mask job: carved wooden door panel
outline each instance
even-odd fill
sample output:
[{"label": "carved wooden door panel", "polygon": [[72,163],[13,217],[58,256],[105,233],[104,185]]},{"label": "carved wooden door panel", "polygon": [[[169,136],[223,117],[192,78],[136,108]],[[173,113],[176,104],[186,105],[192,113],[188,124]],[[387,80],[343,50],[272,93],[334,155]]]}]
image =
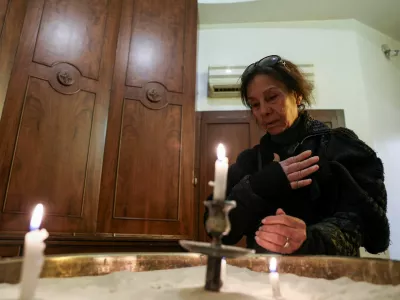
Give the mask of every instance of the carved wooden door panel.
[{"label": "carved wooden door panel", "polygon": [[0,230],[14,232],[27,230],[33,206],[40,201],[45,207],[45,226],[51,232],[70,233],[95,232],[102,163],[109,99],[121,7],[121,2],[117,0],[29,0],[19,44],[4,106],[3,115],[0,121],[0,202],[1,206],[0,221]]},{"label": "carved wooden door panel", "polygon": [[125,0],[123,6],[123,12],[120,31],[108,123],[99,210],[98,232],[118,237],[135,238],[177,239],[191,237],[193,233],[193,190],[192,177],[194,157],[194,119],[196,47],[197,33],[197,0]]}]

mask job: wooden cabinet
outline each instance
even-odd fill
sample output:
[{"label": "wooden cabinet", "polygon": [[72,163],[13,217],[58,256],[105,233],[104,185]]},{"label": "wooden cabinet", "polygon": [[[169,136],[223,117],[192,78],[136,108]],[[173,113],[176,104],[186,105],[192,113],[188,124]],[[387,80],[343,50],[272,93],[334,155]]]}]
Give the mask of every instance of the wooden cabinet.
[{"label": "wooden cabinet", "polygon": [[194,154],[194,111],[197,22],[197,0],[0,0],[0,73],[5,72],[0,79],[0,113],[3,102],[4,106],[0,123],[0,239],[21,239],[28,228],[33,205],[40,202],[45,205],[46,215],[43,225],[51,232],[50,242],[54,240],[76,246],[89,240],[93,242],[136,239],[173,240],[192,237],[194,232],[192,177]]},{"label": "wooden cabinet", "polygon": [[119,23],[120,5],[109,5],[107,0],[74,1],[66,0],[50,1],[30,0],[28,5],[24,23],[9,85],[0,125],[0,193],[2,208],[0,227],[1,231],[25,231],[28,225],[27,221],[35,204],[39,202],[43,203],[46,209],[46,218],[43,225],[51,232],[62,233],[95,232],[101,174],[104,139],[106,127],[108,107]]},{"label": "wooden cabinet", "polygon": [[99,209],[98,232],[112,233],[117,236],[178,239],[193,237],[193,193],[192,176],[194,153],[194,138],[195,58],[197,34],[196,1],[178,0],[149,1],[124,1],[119,39],[108,123],[102,184]]}]

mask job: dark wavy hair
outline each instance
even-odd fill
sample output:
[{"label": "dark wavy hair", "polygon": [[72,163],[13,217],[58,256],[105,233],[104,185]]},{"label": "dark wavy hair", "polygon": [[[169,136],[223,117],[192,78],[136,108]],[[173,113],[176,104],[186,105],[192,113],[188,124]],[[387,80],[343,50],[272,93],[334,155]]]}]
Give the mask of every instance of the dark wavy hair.
[{"label": "dark wavy hair", "polygon": [[245,106],[251,108],[251,106],[248,101],[247,92],[248,86],[255,76],[261,74],[267,75],[281,82],[285,85],[289,92],[293,92],[296,96],[301,98],[300,108],[304,110],[306,106],[310,107],[313,102],[312,93],[314,87],[312,83],[306,79],[302,72],[295,64],[288,60],[282,58],[275,64],[271,66],[266,66],[259,62],[262,60],[252,64],[245,70],[241,77],[241,83],[240,92],[242,101]]}]

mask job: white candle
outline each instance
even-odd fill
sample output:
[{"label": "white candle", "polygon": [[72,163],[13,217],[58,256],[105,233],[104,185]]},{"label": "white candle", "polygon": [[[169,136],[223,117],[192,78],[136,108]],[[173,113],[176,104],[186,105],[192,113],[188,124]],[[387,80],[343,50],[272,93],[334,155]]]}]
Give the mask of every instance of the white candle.
[{"label": "white candle", "polygon": [[39,230],[43,215],[43,205],[38,203],[33,212],[30,224],[30,231],[25,235],[24,248],[24,253],[20,286],[20,300],[28,300],[33,299],[38,282],[42,269],[44,261],[44,255],[45,245],[44,241],[49,235],[46,229]]},{"label": "white candle", "polygon": [[222,258],[221,265],[221,279],[224,284],[225,281],[227,276],[226,263],[226,259],[224,258]]},{"label": "white candle", "polygon": [[213,199],[216,200],[220,200],[224,201],[226,196],[227,179],[228,167],[229,167],[228,163],[228,159],[225,155],[225,149],[223,145],[219,144],[217,148],[217,159],[215,163],[215,175],[214,182]]},{"label": "white candle", "polygon": [[269,266],[269,272],[270,270],[269,277],[270,283],[272,287],[273,297],[278,299],[281,298],[280,286],[279,279],[279,274],[277,271],[277,261],[275,257],[273,257],[270,259]]}]

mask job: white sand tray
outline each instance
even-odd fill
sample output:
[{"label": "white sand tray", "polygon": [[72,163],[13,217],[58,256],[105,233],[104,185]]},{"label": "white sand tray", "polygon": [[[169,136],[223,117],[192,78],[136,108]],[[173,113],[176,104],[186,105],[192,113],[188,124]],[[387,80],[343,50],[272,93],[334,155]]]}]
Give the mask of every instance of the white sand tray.
[{"label": "white sand tray", "polygon": [[[34,300],[104,300],[125,300],[203,300],[262,300],[273,299],[271,287],[268,274],[255,272],[249,270],[228,265],[226,281],[220,293],[209,292],[204,290],[205,266],[168,270],[141,272],[122,271],[102,276],[95,276],[57,279],[51,278],[40,279]],[[355,282],[347,278],[331,280],[307,278],[289,274],[280,274],[280,280],[281,292],[284,300],[396,300],[400,300],[400,286],[378,285],[361,282]],[[19,285],[0,284],[0,300],[17,300],[19,295]]]}]

